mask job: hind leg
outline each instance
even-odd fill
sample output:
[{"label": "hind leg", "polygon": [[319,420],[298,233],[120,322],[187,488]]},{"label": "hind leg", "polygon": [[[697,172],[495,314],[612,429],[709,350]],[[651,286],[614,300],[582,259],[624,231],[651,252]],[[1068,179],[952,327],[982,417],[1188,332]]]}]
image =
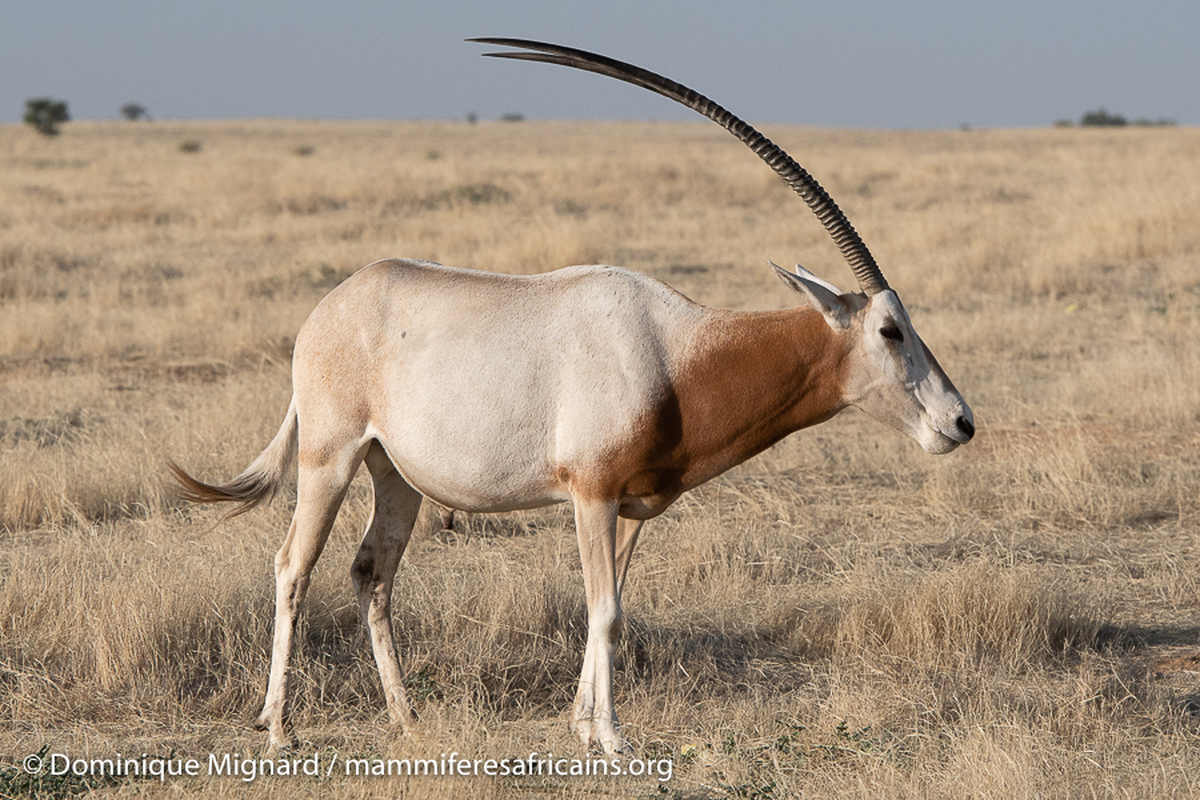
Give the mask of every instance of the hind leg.
[{"label": "hind leg", "polygon": [[276,588],[276,615],[269,682],[263,709],[255,727],[269,731],[269,749],[291,746],[293,740],[285,725],[286,701],[290,659],[299,610],[308,588],[312,570],[323,549],[349,484],[362,458],[361,449],[347,448],[320,461],[301,450],[297,503],[289,531],[275,558]]},{"label": "hind leg", "polygon": [[368,449],[365,460],[373,479],[374,497],[373,512],[350,572],[358,597],[362,616],[369,630],[373,652],[380,675],[390,719],[405,726],[414,720],[412,708],[404,688],[403,676],[393,636],[391,613],[391,599],[395,573],[408,542],[423,498],[400,476],[381,445],[373,440]]}]

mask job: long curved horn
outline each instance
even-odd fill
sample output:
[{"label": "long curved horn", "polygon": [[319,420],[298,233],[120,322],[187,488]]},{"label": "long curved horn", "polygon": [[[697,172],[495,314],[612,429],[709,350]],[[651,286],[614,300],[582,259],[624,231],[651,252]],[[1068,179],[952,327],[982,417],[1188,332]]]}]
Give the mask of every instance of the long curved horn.
[{"label": "long curved horn", "polygon": [[876,262],[859,235],[833,199],[814,178],[782,149],[750,125],[708,98],[674,81],[639,67],[600,55],[568,47],[520,39],[487,37],[468,39],[468,41],[541,52],[515,52],[485,53],[486,56],[553,63],[597,73],[639,86],[674,100],[716,122],[743,142],[783,178],[809,206],[831,236],[854,273],[862,291],[869,296],[889,288]]}]

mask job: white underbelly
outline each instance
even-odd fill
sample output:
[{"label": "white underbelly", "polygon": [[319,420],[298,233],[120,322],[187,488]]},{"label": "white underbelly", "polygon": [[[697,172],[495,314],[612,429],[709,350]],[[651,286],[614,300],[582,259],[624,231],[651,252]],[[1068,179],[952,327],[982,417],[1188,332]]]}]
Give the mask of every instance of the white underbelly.
[{"label": "white underbelly", "polygon": [[558,478],[558,466],[552,460],[552,446],[543,430],[523,430],[520,426],[487,424],[483,421],[431,419],[415,418],[381,428],[376,434],[398,471],[418,491],[445,506],[472,512],[500,512],[540,507],[570,500],[567,489]]}]

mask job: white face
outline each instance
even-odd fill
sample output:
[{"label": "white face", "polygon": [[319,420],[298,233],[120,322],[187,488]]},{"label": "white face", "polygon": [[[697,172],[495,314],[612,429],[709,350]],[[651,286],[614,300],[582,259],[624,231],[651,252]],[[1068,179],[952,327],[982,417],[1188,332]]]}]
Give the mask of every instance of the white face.
[{"label": "white face", "polygon": [[911,436],[928,452],[938,455],[949,452],[973,438],[975,429],[971,410],[913,328],[910,320],[897,295],[889,289],[871,296],[841,293],[837,288],[797,266],[795,274],[774,267],[786,284],[806,297],[810,304],[824,315],[831,328],[855,339],[845,391],[846,400],[872,417]]},{"label": "white face", "polygon": [[861,337],[861,346],[851,374],[849,390],[852,402],[873,417],[912,436],[926,451],[936,454],[946,453],[969,441],[974,434],[973,416],[969,407],[913,328],[907,313],[893,291],[887,290],[870,297],[857,316],[854,326]]}]

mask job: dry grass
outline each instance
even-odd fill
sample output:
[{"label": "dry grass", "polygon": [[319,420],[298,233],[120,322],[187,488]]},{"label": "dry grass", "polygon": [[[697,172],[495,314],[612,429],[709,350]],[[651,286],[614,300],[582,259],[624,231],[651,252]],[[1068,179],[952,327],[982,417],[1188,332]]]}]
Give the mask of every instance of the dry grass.
[{"label": "dry grass", "polygon": [[[976,411],[980,433],[972,445],[939,460],[854,412],[801,434],[684,498],[648,528],[630,573],[617,702],[638,755],[674,761],[667,793],[682,797],[1137,797],[1200,796],[1200,204],[1200,131],[1171,129],[877,133],[780,128],[767,131],[826,184],[873,248],[922,332]],[[175,506],[162,483],[168,453],[204,476],[231,476],[264,446],[286,408],[291,337],[321,295],[363,263],[397,254],[518,273],[604,260],[655,274],[706,305],[770,308],[793,301],[764,268],[768,257],[846,284],[850,277],[815,221],[766,168],[708,124],[345,124],[275,122],[75,125],[52,142],[16,126],[0,126],[0,755],[12,763],[44,746],[74,755],[256,753],[263,740],[248,729],[264,688],[271,626],[271,557],[288,523],[286,501],[215,528],[210,513]],[[459,535],[438,534],[432,513],[422,523],[399,576],[396,618],[422,725],[405,737],[389,729],[347,574],[370,490],[357,483],[316,573],[296,683],[295,722],[312,751],[391,757],[581,755],[566,727],[587,617],[568,510],[467,518]],[[500,797],[659,794],[655,778],[333,778],[125,782],[106,793]],[[0,763],[0,793],[34,791]]]}]

